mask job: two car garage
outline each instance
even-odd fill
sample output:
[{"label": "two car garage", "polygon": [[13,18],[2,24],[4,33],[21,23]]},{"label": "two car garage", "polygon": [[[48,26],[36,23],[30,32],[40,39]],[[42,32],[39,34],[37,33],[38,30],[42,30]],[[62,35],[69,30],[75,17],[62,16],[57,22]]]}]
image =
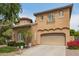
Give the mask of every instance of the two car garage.
[{"label": "two car garage", "polygon": [[66,39],[64,34],[60,33],[45,33],[47,34],[42,34],[41,37],[41,44],[44,45],[49,45],[60,46],[64,46],[65,44]]}]

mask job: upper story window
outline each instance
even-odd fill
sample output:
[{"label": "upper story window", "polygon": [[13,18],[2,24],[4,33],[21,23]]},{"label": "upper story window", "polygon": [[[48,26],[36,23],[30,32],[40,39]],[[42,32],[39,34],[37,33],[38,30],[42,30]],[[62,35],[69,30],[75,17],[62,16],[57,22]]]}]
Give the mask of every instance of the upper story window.
[{"label": "upper story window", "polygon": [[64,12],[62,11],[60,11],[59,14],[59,16],[64,16]]},{"label": "upper story window", "polygon": [[41,16],[41,20],[43,21],[44,20],[44,16]]},{"label": "upper story window", "polygon": [[54,15],[51,13],[49,13],[48,16],[48,22],[52,22],[54,19]]}]

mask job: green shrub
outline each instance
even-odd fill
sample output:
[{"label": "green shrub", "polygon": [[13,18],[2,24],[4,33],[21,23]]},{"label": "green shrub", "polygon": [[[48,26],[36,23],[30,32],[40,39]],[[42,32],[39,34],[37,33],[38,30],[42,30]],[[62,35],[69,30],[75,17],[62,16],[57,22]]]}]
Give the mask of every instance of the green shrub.
[{"label": "green shrub", "polygon": [[5,38],[4,37],[0,37],[0,45],[6,44],[5,43]]},{"label": "green shrub", "polygon": [[79,47],[77,46],[72,46],[68,47],[68,49],[79,49]]},{"label": "green shrub", "polygon": [[0,41],[0,45],[3,45],[4,43],[1,39]]},{"label": "green shrub", "polygon": [[17,42],[16,45],[20,47],[22,46],[25,47],[25,43],[23,42]]},{"label": "green shrub", "polygon": [[6,45],[11,46],[15,47],[16,46],[16,42],[15,41],[12,41],[8,42],[9,43]]},{"label": "green shrub", "polygon": [[68,49],[79,49],[79,40],[75,40],[67,42]]}]

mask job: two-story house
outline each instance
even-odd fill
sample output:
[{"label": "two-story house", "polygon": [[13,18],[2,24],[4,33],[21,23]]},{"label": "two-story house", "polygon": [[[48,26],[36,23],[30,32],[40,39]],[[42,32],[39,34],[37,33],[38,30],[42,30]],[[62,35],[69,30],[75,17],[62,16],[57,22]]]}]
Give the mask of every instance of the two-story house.
[{"label": "two-story house", "polygon": [[[29,22],[30,20],[29,24],[30,23],[28,26],[27,21],[28,21],[26,18],[26,24],[23,25],[18,28],[18,26],[17,24],[14,28],[13,26],[13,30],[14,36],[13,34],[13,39],[17,40],[18,38],[16,34],[14,33],[17,33],[19,29],[22,29],[28,27],[30,28],[32,33],[33,33],[32,40],[32,44],[35,45],[39,44],[46,45],[58,45],[56,46],[60,45],[58,46],[62,45],[66,45],[66,42],[70,40],[71,40],[70,33],[70,21],[72,9],[73,5],[71,5],[73,4],[62,7],[54,9],[49,10],[36,13],[34,13],[35,18],[36,17],[34,25],[30,19]],[[20,23],[21,25],[21,22]],[[17,37],[14,37],[15,36]]]}]

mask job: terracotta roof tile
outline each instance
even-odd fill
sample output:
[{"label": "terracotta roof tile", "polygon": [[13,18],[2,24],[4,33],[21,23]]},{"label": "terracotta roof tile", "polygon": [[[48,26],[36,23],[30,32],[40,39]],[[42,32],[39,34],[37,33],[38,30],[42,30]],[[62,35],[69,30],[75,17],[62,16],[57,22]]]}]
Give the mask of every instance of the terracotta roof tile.
[{"label": "terracotta roof tile", "polygon": [[32,24],[32,19],[26,17],[22,17],[22,18],[19,19],[22,20],[29,20]]}]

